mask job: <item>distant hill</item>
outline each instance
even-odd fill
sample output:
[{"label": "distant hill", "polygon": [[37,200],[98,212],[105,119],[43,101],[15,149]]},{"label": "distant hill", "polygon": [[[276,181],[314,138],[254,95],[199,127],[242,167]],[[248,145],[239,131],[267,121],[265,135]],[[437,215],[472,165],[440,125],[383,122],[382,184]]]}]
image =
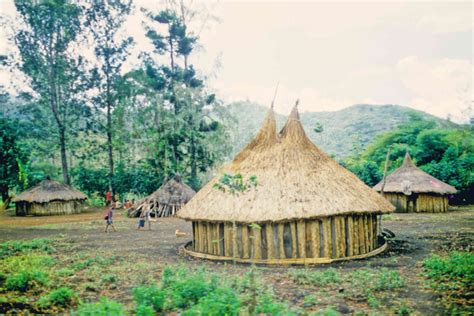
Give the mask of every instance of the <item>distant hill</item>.
[{"label": "distant hill", "polygon": [[[327,153],[338,159],[342,159],[352,154],[358,153],[378,135],[388,131],[408,121],[411,113],[416,113],[424,118],[436,121],[441,125],[454,124],[424,112],[397,105],[380,105],[358,104],[341,110],[328,112],[308,112],[300,113],[302,123],[310,139]],[[235,154],[246,145],[258,129],[266,114],[268,108],[257,104],[243,101],[230,104],[228,110],[235,120],[232,125],[232,142]],[[276,113],[277,127],[281,128],[286,120],[286,116]],[[317,122],[323,126],[323,133],[317,133],[313,130]]]}]

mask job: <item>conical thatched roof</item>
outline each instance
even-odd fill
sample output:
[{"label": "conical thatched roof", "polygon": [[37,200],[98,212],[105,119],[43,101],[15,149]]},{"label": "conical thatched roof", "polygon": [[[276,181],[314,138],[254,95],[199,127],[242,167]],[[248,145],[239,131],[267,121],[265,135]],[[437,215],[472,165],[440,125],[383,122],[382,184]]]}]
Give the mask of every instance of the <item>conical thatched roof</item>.
[{"label": "conical thatched roof", "polygon": [[79,200],[83,200],[87,199],[87,196],[78,190],[68,185],[57,182],[52,180],[46,179],[41,182],[36,186],[25,191],[13,199],[14,202],[19,202],[23,201],[31,203],[44,203],[61,200],[64,201]]},{"label": "conical thatched roof", "polygon": [[187,203],[196,193],[193,189],[183,182],[181,176],[178,174],[164,183],[161,187],[141,201],[139,202],[137,207],[130,211],[130,216],[138,216],[142,210],[151,211],[157,215],[155,216],[168,216],[172,215],[183,205]]},{"label": "conical thatched roof", "polygon": [[[456,188],[435,178],[414,165],[408,152],[407,151],[402,166],[386,177],[384,189],[383,192],[398,193],[409,193],[410,192],[419,193],[456,194]],[[373,187],[376,191],[381,191],[383,180]]]},{"label": "conical thatched roof", "polygon": [[148,200],[156,200],[156,202],[160,204],[175,205],[179,205],[187,203],[196,193],[193,189],[183,182],[180,175],[176,175],[168,181],[164,183],[161,187],[145,199]]},{"label": "conical thatched roof", "polygon": [[[385,213],[394,211],[394,207],[375,191],[368,187],[353,174],[345,169],[315,146],[307,137],[299,119],[296,105],[281,132],[277,134],[273,110],[270,109],[257,136],[218,175],[199,191],[193,199],[177,213],[179,217],[189,220],[254,222],[274,222],[355,213]],[[248,191],[236,197],[213,188],[225,172],[233,174],[239,173],[246,178],[256,175],[258,184],[256,188]]]}]

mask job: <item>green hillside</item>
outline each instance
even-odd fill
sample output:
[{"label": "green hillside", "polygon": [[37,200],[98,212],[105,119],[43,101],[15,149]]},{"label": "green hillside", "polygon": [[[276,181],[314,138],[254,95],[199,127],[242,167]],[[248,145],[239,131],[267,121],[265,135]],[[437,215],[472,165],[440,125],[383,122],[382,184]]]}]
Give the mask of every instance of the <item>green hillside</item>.
[{"label": "green hillside", "polygon": [[[341,159],[353,153],[358,153],[379,134],[390,130],[408,121],[409,117],[415,113],[425,118],[437,121],[441,125],[454,124],[423,112],[414,110],[410,108],[397,105],[378,105],[358,104],[338,111],[324,112],[307,112],[301,113],[301,120],[311,140],[329,154]],[[228,108],[235,120],[232,124],[232,142],[235,153],[245,146],[258,129],[265,116],[268,108],[255,103],[243,101],[230,104]],[[276,118],[279,129],[283,126],[287,116],[276,113]],[[313,129],[317,123],[323,124],[323,132],[317,134]]]}]

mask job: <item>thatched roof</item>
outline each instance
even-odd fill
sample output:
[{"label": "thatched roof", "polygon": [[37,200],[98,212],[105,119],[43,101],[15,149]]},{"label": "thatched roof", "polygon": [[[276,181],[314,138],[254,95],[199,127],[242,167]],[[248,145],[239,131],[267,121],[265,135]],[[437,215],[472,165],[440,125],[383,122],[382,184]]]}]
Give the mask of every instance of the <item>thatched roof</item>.
[{"label": "thatched roof", "polygon": [[[437,179],[415,166],[408,152],[407,151],[402,166],[386,177],[384,189],[383,192],[394,193],[401,193],[410,194],[411,192],[416,193],[456,194],[456,188]],[[374,189],[380,192],[382,187],[383,180],[373,187]]]},{"label": "thatched roof", "polygon": [[44,203],[61,200],[64,201],[79,200],[83,200],[87,199],[87,196],[78,190],[68,185],[57,182],[52,180],[46,179],[41,182],[36,186],[25,191],[13,199],[14,202],[19,202],[23,201],[31,203]]},{"label": "thatched roof", "polygon": [[[296,105],[281,132],[277,134],[273,110],[270,109],[260,130],[254,139],[213,179],[196,194],[178,213],[178,217],[190,220],[251,222],[274,222],[356,213],[386,213],[394,211],[394,207],[374,190],[367,186],[353,174],[341,166],[318,148],[307,138],[299,118]],[[213,188],[224,173],[241,174],[246,178],[256,175],[258,186],[236,197]]]},{"label": "thatched roof", "polygon": [[151,211],[157,216],[168,216],[172,215],[183,205],[187,203],[196,193],[194,190],[183,182],[181,176],[178,174],[164,183],[161,187],[138,203],[136,207],[129,212],[129,216],[138,216],[142,210]]},{"label": "thatched roof", "polygon": [[168,181],[163,184],[160,188],[144,199],[149,201],[154,200],[159,204],[164,205],[179,205],[187,203],[196,193],[193,189],[183,182],[180,175],[176,175]]}]

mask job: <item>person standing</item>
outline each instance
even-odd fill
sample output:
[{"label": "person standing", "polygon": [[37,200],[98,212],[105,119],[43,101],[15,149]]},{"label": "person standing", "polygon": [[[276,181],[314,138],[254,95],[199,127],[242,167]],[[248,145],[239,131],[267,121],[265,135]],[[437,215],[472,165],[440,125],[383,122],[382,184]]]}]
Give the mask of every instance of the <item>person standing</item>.
[{"label": "person standing", "polygon": [[148,230],[152,230],[151,227],[151,211],[149,208],[146,212],[145,217],[147,223],[148,229]]},{"label": "person standing", "polygon": [[107,206],[111,205],[112,197],[112,195],[110,191],[107,191],[106,194],[106,204]]},{"label": "person standing", "polygon": [[109,226],[112,226],[114,233],[116,230],[113,224],[113,217],[114,207],[115,206],[111,205],[107,208],[107,210],[106,214],[104,218],[106,220],[106,224],[105,231],[107,234]]},{"label": "person standing", "polygon": [[146,212],[143,210],[142,210],[139,217],[138,223],[137,230],[141,230],[139,229],[144,228],[146,217]]}]

